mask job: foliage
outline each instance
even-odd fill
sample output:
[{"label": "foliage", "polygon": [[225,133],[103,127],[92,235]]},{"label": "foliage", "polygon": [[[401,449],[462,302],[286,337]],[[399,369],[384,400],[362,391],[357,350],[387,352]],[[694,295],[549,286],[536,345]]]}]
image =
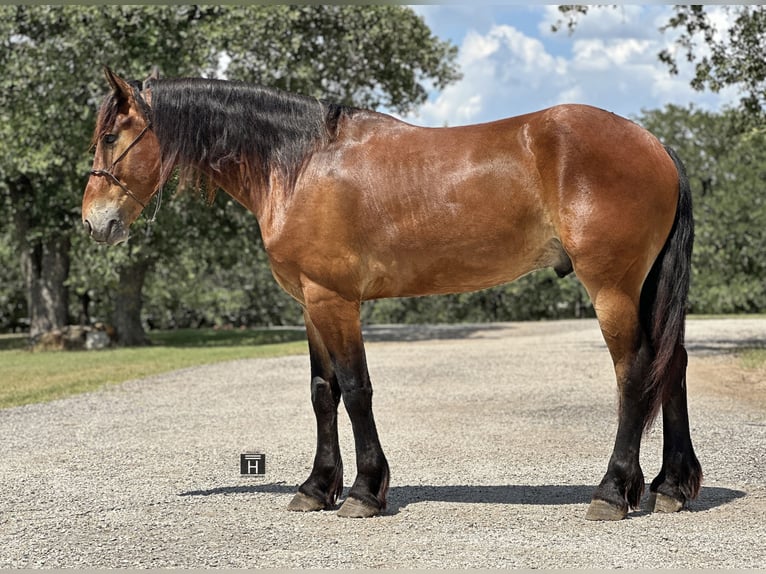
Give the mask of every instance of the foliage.
[{"label": "foliage", "polygon": [[[766,267],[763,256],[766,243],[766,210],[763,191],[766,184],[766,58],[766,5],[717,6],[699,5],[674,5],[674,14],[661,29],[681,32],[674,48],[663,50],[657,57],[668,65],[671,74],[678,74],[680,57],[694,64],[695,75],[690,84],[697,90],[707,89],[716,92],[728,86],[736,86],[743,95],[739,111],[729,110],[720,114],[669,106],[664,110],[645,112],[640,121],[654,133],[678,150],[686,164],[694,192],[696,233],[690,305],[695,313],[758,312],[766,308]],[[571,33],[591,7],[579,5],[559,6],[562,17],[554,29],[566,26]],[[717,27],[712,15],[712,10],[721,10],[728,16],[726,28]]]},{"label": "foliage", "polygon": [[[175,258],[161,261],[148,279],[145,291],[146,296],[145,313],[149,327],[157,328],[235,325],[287,325],[300,323],[302,319],[301,309],[274,281],[261,240],[256,218],[223,194],[219,194],[208,208],[185,195],[172,200],[186,205],[185,214],[196,219],[183,228],[176,228],[177,239],[186,243]],[[160,228],[166,223],[164,217],[154,225]],[[202,233],[206,229],[215,229],[215,233]]]},{"label": "foliage", "polygon": [[226,73],[229,77],[271,86],[344,104],[376,109],[382,105],[403,114],[427,100],[426,85],[431,84],[440,90],[460,77],[454,62],[458,51],[455,46],[437,39],[421,19],[400,6],[298,5],[235,7],[226,14],[225,24],[231,30],[248,30],[247,34],[225,34],[225,48],[231,59]]},{"label": "foliage", "polygon": [[511,321],[589,317],[595,316],[592,305],[584,288],[573,275],[560,280],[550,268],[530,274],[512,283],[476,292],[405,299],[389,299],[365,303],[362,318],[366,323],[437,323]]},{"label": "foliage", "polygon": [[[681,29],[681,35],[677,42],[688,61],[695,63],[695,76],[690,84],[697,90],[709,89],[715,93],[730,85],[739,86],[744,95],[741,101],[744,109],[752,113],[762,113],[766,104],[766,19],[766,5],[723,6],[723,10],[734,18],[729,30],[718,30],[703,5],[674,6],[675,14],[663,29]],[[668,64],[673,75],[678,73],[677,57],[669,50],[663,50],[659,56],[662,61]],[[703,45],[708,49],[700,49]]]},{"label": "foliage", "polygon": [[17,254],[11,247],[11,240],[7,231],[0,233],[0,332],[15,331],[26,326],[24,319],[26,308],[25,297]]},{"label": "foliage", "polygon": [[152,62],[175,72],[190,59],[203,59],[204,48],[197,48],[198,42],[172,43],[168,40],[176,37],[193,26],[194,21],[188,7],[146,7],[140,13],[123,6],[105,7],[85,6],[1,6],[0,11],[0,155],[0,171],[7,182],[23,177],[30,180],[34,191],[14,206],[31,217],[31,235],[70,234],[80,217],[77,193],[84,185],[83,175],[89,167],[90,159],[86,153],[99,103],[105,91],[100,66],[102,58],[126,68],[125,72],[146,74],[147,69],[144,56],[153,45],[162,45],[152,56]]},{"label": "foliage", "polygon": [[154,63],[176,70],[190,60],[205,61],[210,68],[217,62],[217,56],[210,48],[206,36],[193,33],[200,16],[194,7],[147,7],[141,11],[125,6],[2,6],[0,12],[0,195],[9,208],[1,213],[2,225],[13,229],[13,242],[21,260],[29,307],[27,312],[34,330],[61,325],[66,322],[68,292],[65,283],[70,268],[72,236],[80,225],[80,198],[90,161],[87,150],[98,106],[105,91],[100,64],[123,64],[131,74],[144,67],[142,56],[149,55]]},{"label": "foliage", "polygon": [[[147,288],[152,295],[149,310],[160,324],[179,324],[178,315],[212,303],[213,309],[201,312],[201,320],[211,323],[230,319],[245,307],[248,322],[277,323],[288,301],[285,295],[278,296],[255,238],[259,236],[254,220],[226,199],[209,211],[186,196],[165,202],[158,223],[146,235],[140,221],[131,241],[124,248],[107,250],[78,235],[80,197],[90,159],[85,151],[95,122],[95,113],[107,87],[100,68],[104,63],[128,77],[142,79],[154,64],[167,76],[216,76],[229,61],[226,75],[358,105],[386,105],[403,112],[424,100],[427,84],[443,86],[457,78],[455,47],[434,37],[413,10],[399,6],[183,6],[5,6],[0,8],[0,198],[11,207],[3,212],[2,229],[15,227],[17,240],[32,245],[56,233],[72,238],[73,257],[68,284],[75,297],[70,304],[71,316],[109,318],[114,311],[115,291],[120,274],[148,270]],[[243,223],[250,241],[236,243],[231,230]],[[240,288],[223,300],[224,286]],[[23,214],[27,221],[22,227],[12,215]],[[151,272],[158,261],[163,261],[156,279]],[[235,249],[228,258],[223,255],[228,247]]]},{"label": "foliage", "polygon": [[694,313],[713,313],[758,312],[766,308],[766,261],[762,258],[766,248],[766,202],[763,197],[766,184],[766,132],[751,115],[731,110],[719,115],[700,110],[668,106],[665,110],[645,112],[640,119],[641,123],[678,151],[686,165],[693,191],[696,232],[690,305]]},{"label": "foliage", "polygon": [[[381,105],[403,113],[422,102],[430,85],[441,88],[457,78],[454,45],[438,40],[411,10],[397,6],[6,6],[0,7],[0,278],[0,331],[20,322],[26,314],[23,281],[18,263],[16,213],[26,217],[25,240],[34,243],[57,235],[71,238],[72,259],[68,281],[71,318],[110,321],[120,274],[147,263],[149,270],[143,292],[145,326],[156,328],[199,326],[300,324],[302,310],[273,282],[255,218],[222,193],[207,207],[195,194],[174,195],[175,185],[168,184],[156,224],[149,224],[145,215],[134,226],[131,241],[117,249],[99,246],[78,231],[80,198],[91,159],[86,150],[95,121],[95,113],[106,88],[99,66],[106,63],[124,75],[140,79],[156,64],[166,76],[220,74],[228,63],[225,75],[372,109]],[[693,39],[713,30],[705,8],[678,6],[670,26],[683,31],[681,49],[698,62],[696,87],[718,89],[726,85],[740,85],[749,97],[748,114],[717,114],[670,106],[663,111],[645,112],[640,122],[678,150],[687,164],[694,191],[697,231],[691,299],[692,311],[714,313],[763,310],[766,306],[763,193],[766,159],[762,116],[752,111],[763,104],[763,7],[730,7],[736,17],[728,36],[739,39],[737,45],[715,45],[707,56],[696,50]],[[470,322],[590,316],[594,313],[582,286],[572,276],[559,281],[550,269],[529,275],[514,283],[475,293],[369,302],[362,308],[365,322]],[[570,5],[571,27],[589,8]]]},{"label": "foliage", "polygon": [[[766,13],[766,5],[756,5],[715,6],[709,5],[674,5],[674,14],[660,30],[679,30],[680,35],[672,49],[664,49],[658,55],[659,59],[667,65],[671,74],[679,73],[677,50],[689,62],[694,63],[695,75],[690,85],[697,90],[709,89],[715,93],[728,86],[737,86],[743,95],[741,101],[742,109],[759,117],[766,113]],[[575,30],[580,19],[586,16],[591,7],[584,5],[559,5],[561,19],[552,26],[554,32],[565,26],[571,33]],[[710,14],[713,9],[723,10],[729,17],[729,28],[719,30]]]},{"label": "foliage", "polygon": [[569,33],[570,34],[574,33],[581,17],[586,15],[591,7],[587,5],[558,5],[558,9],[562,16],[556,22],[551,25],[551,31],[554,33],[558,32],[565,26]]}]

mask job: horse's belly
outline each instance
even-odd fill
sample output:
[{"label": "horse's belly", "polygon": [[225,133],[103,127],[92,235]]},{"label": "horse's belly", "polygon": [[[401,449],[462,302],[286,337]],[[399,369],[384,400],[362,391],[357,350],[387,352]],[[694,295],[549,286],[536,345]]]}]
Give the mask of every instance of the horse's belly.
[{"label": "horse's belly", "polygon": [[534,270],[549,266],[558,266],[565,256],[557,239],[532,240],[528,237],[520,241],[495,243],[487,241],[477,242],[443,243],[430,249],[425,246],[419,250],[398,250],[379,258],[370,258],[368,280],[364,290],[364,298],[403,297],[467,292],[479,290],[510,282]]}]

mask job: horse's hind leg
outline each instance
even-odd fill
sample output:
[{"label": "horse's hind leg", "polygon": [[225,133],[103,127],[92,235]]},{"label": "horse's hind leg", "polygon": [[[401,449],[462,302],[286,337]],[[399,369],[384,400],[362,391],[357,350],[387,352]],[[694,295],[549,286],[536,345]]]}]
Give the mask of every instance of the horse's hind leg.
[{"label": "horse's hind leg", "polygon": [[380,445],[372,410],[372,388],[367,368],[359,315],[360,307],[358,302],[347,300],[330,291],[316,285],[306,285],[304,289],[306,311],[322,340],[327,350],[344,404],[351,421],[356,450],[357,475],[346,499],[337,514],[343,517],[367,517],[375,515],[385,508],[389,479],[389,467]]},{"label": "horse's hind leg", "polygon": [[623,518],[631,508],[638,507],[644,487],[644,477],[639,464],[639,452],[646,416],[650,406],[644,391],[644,382],[648,375],[652,357],[652,352],[639,322],[638,305],[638,294],[629,294],[619,288],[602,288],[597,292],[594,303],[600,326],[614,363],[619,393],[618,428],[613,451],[604,477],[594,493],[586,518],[592,520],[618,520]]},{"label": "horse's hind leg", "polygon": [[[690,434],[687,404],[685,375],[677,379],[668,397],[663,404],[663,463],[660,473],[653,481],[650,489],[652,493],[649,504],[650,510],[658,512],[673,512],[681,509],[686,502],[696,497],[702,483],[702,471],[693,449]],[[680,345],[675,352],[683,353],[683,365],[685,371],[686,357],[685,350]]]},{"label": "horse's hind leg", "polygon": [[317,424],[317,442],[316,453],[311,474],[301,486],[287,508],[294,511],[311,511],[331,508],[335,503],[343,488],[343,467],[338,438],[337,417],[337,409],[341,395],[339,386],[326,347],[307,313],[304,313],[309,349],[311,369],[311,398]]}]

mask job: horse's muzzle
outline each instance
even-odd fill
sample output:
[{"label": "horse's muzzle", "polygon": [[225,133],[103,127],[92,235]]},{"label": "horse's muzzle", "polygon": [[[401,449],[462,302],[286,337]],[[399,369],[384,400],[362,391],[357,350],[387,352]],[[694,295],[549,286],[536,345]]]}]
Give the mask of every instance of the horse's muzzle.
[{"label": "horse's muzzle", "polygon": [[105,243],[111,245],[116,245],[127,240],[129,236],[129,232],[127,228],[123,223],[121,219],[114,217],[110,217],[106,214],[95,213],[83,219],[83,223],[90,236],[98,243]]}]

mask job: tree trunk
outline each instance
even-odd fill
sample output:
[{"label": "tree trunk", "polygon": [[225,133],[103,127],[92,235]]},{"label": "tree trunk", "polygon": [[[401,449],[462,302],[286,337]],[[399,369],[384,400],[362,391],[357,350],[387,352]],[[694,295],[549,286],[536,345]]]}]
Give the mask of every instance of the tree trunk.
[{"label": "tree trunk", "polygon": [[143,260],[129,263],[119,269],[119,283],[116,290],[114,315],[113,319],[117,334],[117,341],[120,346],[143,346],[149,344],[149,340],[145,332],[141,319],[141,315],[143,304],[142,291],[146,276],[151,265],[150,261]]},{"label": "tree trunk", "polygon": [[32,236],[30,232],[32,228],[26,203],[33,192],[32,185],[28,178],[23,177],[9,183],[14,215],[15,233],[26,294],[28,315],[30,320],[30,338],[34,339],[43,333],[65,327],[68,323],[68,311],[69,295],[66,283],[69,274],[71,241],[69,237],[50,231],[44,233],[42,237]]},{"label": "tree trunk", "polygon": [[68,324],[68,290],[65,283],[69,273],[70,259],[70,241],[68,237],[59,237],[24,245],[20,253],[22,270],[27,296],[28,313],[30,318],[30,338],[36,338],[41,334],[56,329],[60,329]]}]

